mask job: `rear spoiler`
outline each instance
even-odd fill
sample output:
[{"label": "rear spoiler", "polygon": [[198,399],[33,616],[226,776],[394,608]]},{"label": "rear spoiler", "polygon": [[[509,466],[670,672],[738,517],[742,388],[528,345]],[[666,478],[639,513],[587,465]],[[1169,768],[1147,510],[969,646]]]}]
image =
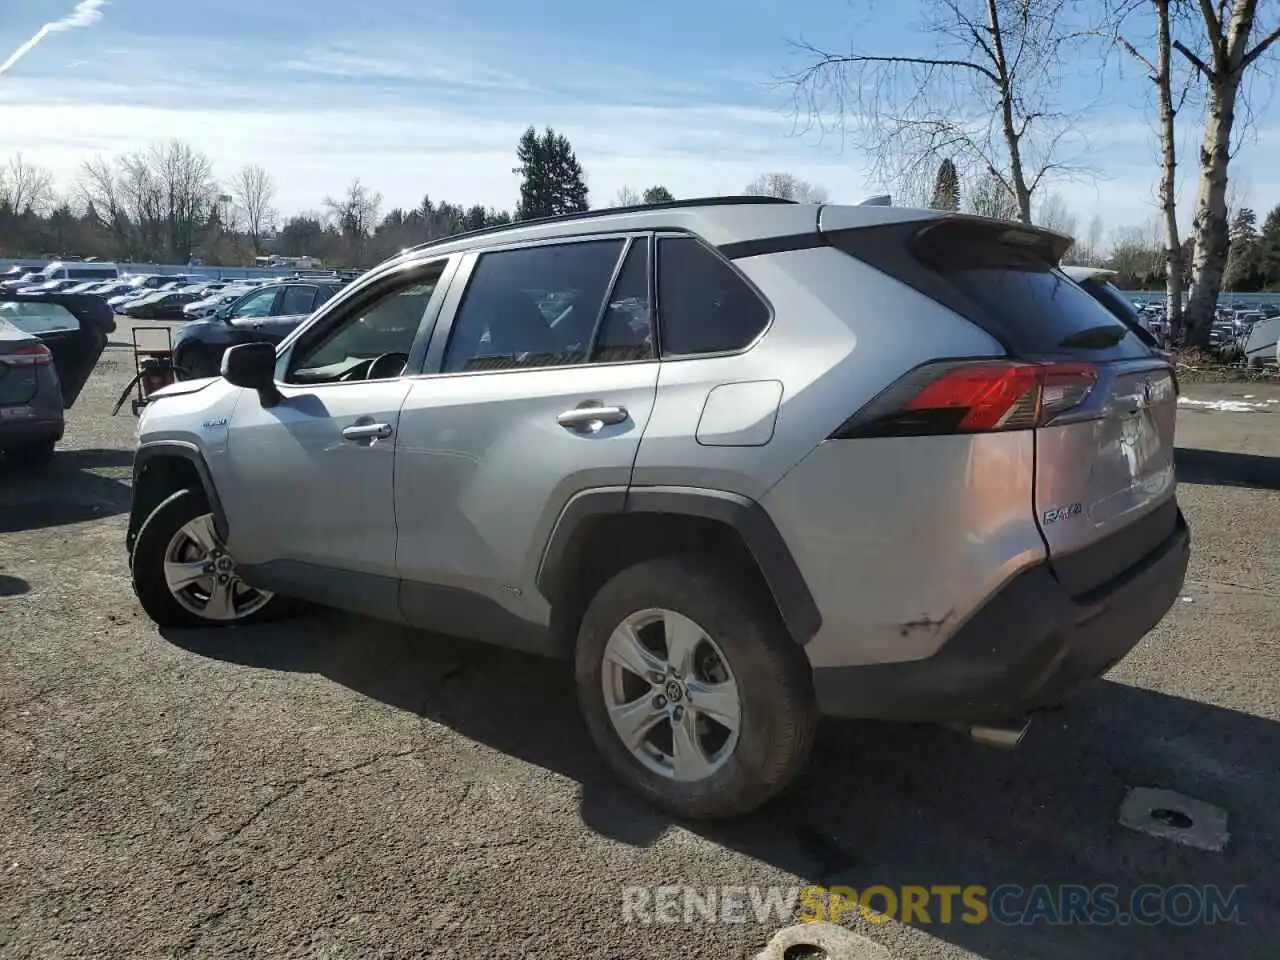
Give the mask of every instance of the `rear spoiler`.
[{"label": "rear spoiler", "polygon": [[1056,266],[1074,243],[1072,237],[1033,225],[1003,221],[963,214],[951,214],[926,223],[914,236],[913,243],[919,252],[926,254],[929,248],[944,239],[954,250],[957,245],[968,246],[970,241],[1021,249]]}]

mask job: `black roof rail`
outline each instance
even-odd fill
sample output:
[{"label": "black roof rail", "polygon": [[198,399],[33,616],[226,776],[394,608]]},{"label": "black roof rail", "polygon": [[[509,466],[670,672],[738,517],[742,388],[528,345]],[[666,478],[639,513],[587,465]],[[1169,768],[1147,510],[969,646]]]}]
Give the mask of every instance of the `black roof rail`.
[{"label": "black roof rail", "polygon": [[502,233],[523,227],[572,222],[619,214],[714,206],[754,204],[794,204],[795,201],[768,196],[742,195],[680,199],[648,204],[640,204],[603,208],[510,222],[449,235],[407,248],[404,254],[475,237]]}]

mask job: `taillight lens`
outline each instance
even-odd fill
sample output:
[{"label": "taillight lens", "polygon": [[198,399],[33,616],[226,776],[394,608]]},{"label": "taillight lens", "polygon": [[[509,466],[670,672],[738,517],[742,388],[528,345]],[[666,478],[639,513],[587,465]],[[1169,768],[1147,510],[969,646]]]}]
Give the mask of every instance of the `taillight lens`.
[{"label": "taillight lens", "polygon": [[1050,419],[1082,404],[1096,385],[1098,374],[1095,366],[1085,363],[1034,363],[1007,361],[951,361],[925,365],[910,372],[837,430],[833,439],[880,436],[915,436],[1030,429],[1047,423]]},{"label": "taillight lens", "polygon": [[20,367],[44,366],[52,363],[52,355],[48,347],[43,344],[35,344],[17,348],[16,350],[0,357],[1,361],[11,366]]}]

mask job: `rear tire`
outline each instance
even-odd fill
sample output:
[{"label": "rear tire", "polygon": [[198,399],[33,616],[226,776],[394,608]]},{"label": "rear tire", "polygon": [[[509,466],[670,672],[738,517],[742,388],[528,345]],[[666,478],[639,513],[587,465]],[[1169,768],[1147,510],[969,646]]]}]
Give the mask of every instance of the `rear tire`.
[{"label": "rear tire", "polygon": [[[230,559],[212,529],[210,509],[202,492],[183,488],[161,502],[144,522],[136,537],[130,559],[130,569],[134,590],[145,612],[158,626],[179,628],[238,626],[286,615],[294,610],[287,599],[262,591],[256,591],[242,583],[237,587],[234,564],[226,566],[224,580],[219,583],[219,572],[177,589],[170,585],[170,572],[178,566],[194,565],[221,571],[218,562],[222,557]],[[201,546],[194,542],[183,545],[184,531],[201,528],[205,531],[201,538],[214,548],[213,554],[198,556]],[[178,546],[186,546],[188,553],[175,555]],[[259,604],[254,594],[267,599]]]},{"label": "rear tire", "polygon": [[23,444],[9,449],[5,452],[5,456],[11,463],[24,468],[36,468],[46,466],[53,460],[57,441],[53,439],[47,439]]},{"label": "rear tire", "polygon": [[[641,562],[617,574],[594,596],[583,619],[576,647],[576,676],[580,705],[592,738],[617,776],[649,802],[682,818],[718,821],[746,814],[785,789],[804,768],[813,744],[816,720],[811,671],[801,648],[793,641],[773,607],[739,585],[743,579],[710,558],[679,556]],[[658,650],[654,636],[675,636],[682,629],[699,640],[662,641],[662,653],[644,665],[662,663],[677,646],[698,651],[685,661],[703,665],[672,673],[646,680],[630,666],[620,666],[619,649],[635,649],[614,636],[640,638],[646,655]],[[666,709],[629,747],[620,735],[621,711],[647,713],[641,725],[652,721],[651,710],[661,700]],[[630,688],[641,691],[634,699],[617,686],[618,676],[634,680]],[[723,710],[726,683],[735,689],[731,712]],[[697,759],[681,771],[680,753]],[[717,712],[737,721],[730,726],[721,725]],[[670,755],[663,756],[662,742],[670,743]],[[713,674],[700,673],[709,664]],[[720,736],[736,724],[729,737]]]}]

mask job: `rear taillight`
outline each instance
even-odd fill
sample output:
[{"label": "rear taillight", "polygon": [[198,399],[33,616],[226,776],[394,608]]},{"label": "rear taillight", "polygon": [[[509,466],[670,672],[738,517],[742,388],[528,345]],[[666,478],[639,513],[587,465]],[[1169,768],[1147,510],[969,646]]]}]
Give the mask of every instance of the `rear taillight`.
[{"label": "rear taillight", "polygon": [[1082,404],[1097,383],[1097,368],[1087,363],[1033,363],[1006,361],[947,361],[925,365],[912,371],[847,421],[834,435],[833,439],[882,436],[916,436],[1030,429]]},{"label": "rear taillight", "polygon": [[52,363],[52,355],[48,347],[42,344],[35,344],[17,348],[17,350],[4,355],[1,360],[10,366],[23,367],[45,366]]}]

